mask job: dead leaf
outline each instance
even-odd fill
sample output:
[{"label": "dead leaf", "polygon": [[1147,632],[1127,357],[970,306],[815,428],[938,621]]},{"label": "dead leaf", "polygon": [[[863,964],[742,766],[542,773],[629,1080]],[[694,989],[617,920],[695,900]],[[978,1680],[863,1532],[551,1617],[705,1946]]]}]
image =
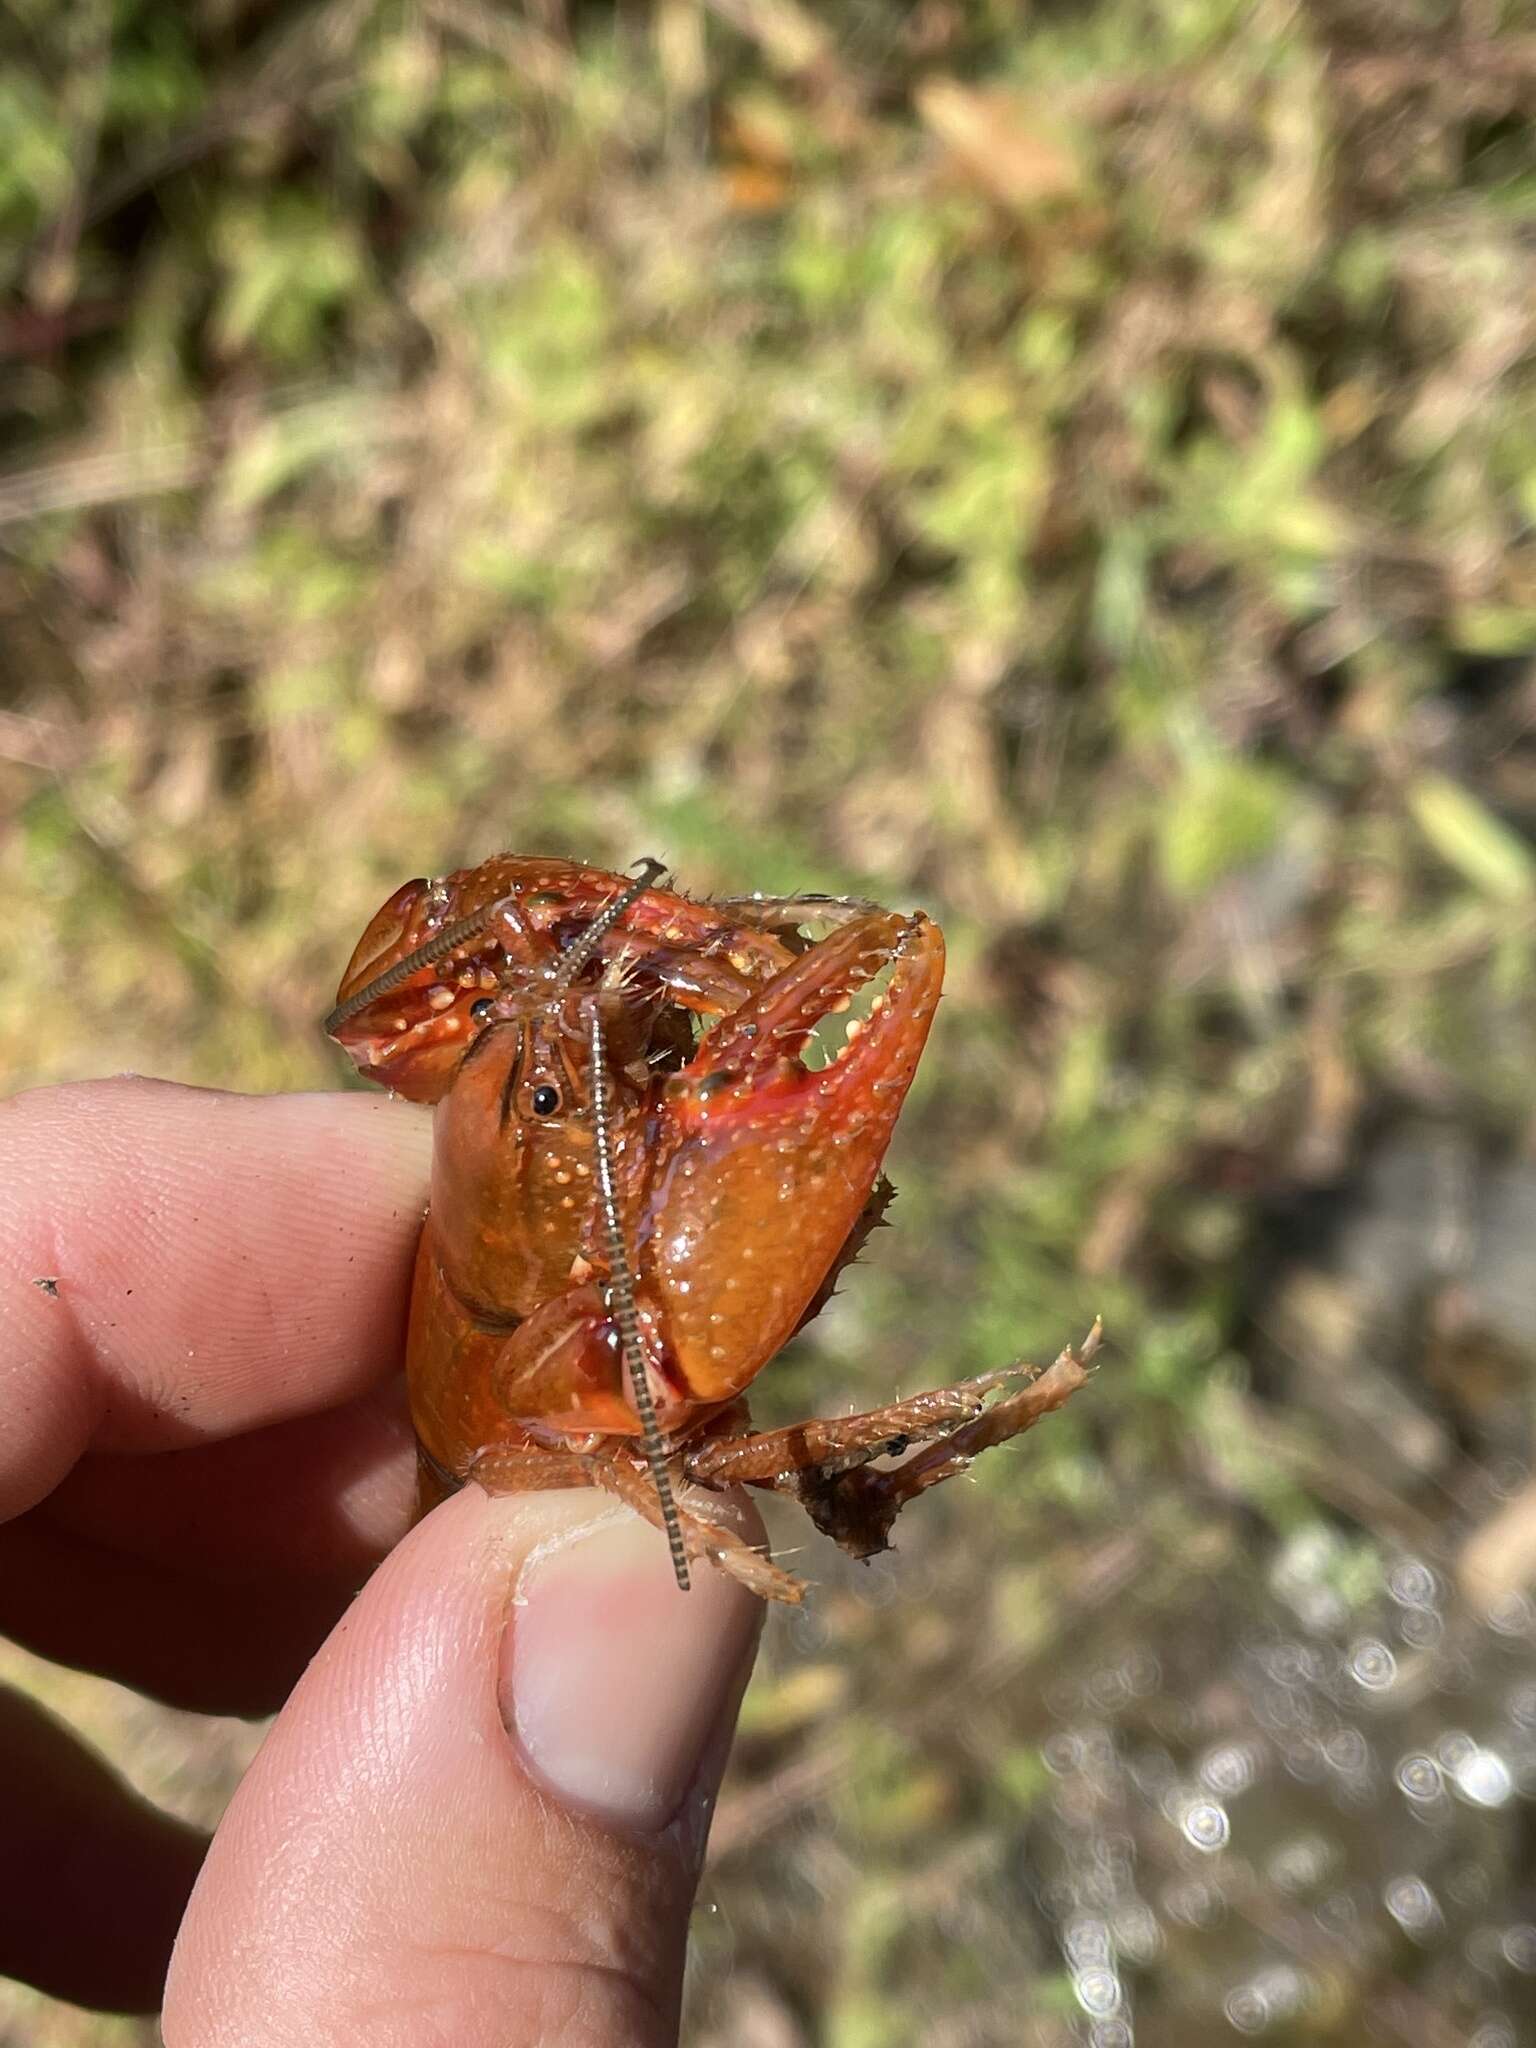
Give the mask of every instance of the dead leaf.
[{"label": "dead leaf", "polygon": [[1024,209],[1079,195],[1084,187],[1083,169],[1076,155],[1060,137],[1051,133],[1051,118],[1019,94],[1002,91],[978,91],[941,76],[921,82],[913,97],[922,121],[948,151],[955,166],[969,180],[1009,207]]}]

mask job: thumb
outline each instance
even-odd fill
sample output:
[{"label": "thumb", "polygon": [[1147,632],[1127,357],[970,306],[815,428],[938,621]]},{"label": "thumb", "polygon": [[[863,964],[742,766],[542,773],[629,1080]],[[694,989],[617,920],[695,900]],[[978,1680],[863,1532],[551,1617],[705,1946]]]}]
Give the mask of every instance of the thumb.
[{"label": "thumb", "polygon": [[233,1800],[196,1886],[173,1957],[162,2021],[166,2048],[260,2048],[303,2040],[314,2048],[421,2048],[451,2041],[458,2048],[661,2048],[676,2041],[687,1922],[717,1785],[760,1628],[760,1603],[715,1568],[700,1568],[688,1595],[675,1588],[664,1540],[624,1508],[591,1491],[489,1497],[471,1485],[429,1516],[383,1564],[302,1678]]}]

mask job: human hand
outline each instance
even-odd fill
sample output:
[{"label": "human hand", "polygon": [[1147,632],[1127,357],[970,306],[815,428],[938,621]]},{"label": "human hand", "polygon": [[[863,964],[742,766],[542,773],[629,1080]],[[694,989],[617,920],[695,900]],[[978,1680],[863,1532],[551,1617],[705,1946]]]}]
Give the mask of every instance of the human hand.
[{"label": "human hand", "polygon": [[594,2048],[675,2041],[686,1926],[713,1799],[755,1645],[761,1604],[713,1570],[679,1595],[662,1538],[598,1493],[487,1497],[471,1485],[411,1533],[352,1597],[409,1522],[414,1458],[397,1375],[399,1340],[426,1183],[431,1122],[410,1106],[356,1095],[245,1098],[132,1080],[31,1093],[0,1107],[0,1234],[6,1343],[0,1358],[0,1629],[39,1653],[207,1712],[266,1713],[294,1689],[204,1858],[201,1836],[145,1805],[30,1701],[0,1697],[0,1795],[9,1851],[0,1880],[0,1970],[84,2003],[143,2010],[157,2003],[172,1934],[181,1920],[162,2021],[167,2048],[262,2048],[272,2043]]}]

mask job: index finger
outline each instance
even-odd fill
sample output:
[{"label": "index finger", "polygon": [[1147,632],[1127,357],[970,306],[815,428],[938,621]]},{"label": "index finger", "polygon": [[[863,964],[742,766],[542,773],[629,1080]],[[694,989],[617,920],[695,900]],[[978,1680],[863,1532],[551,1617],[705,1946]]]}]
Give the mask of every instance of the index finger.
[{"label": "index finger", "polygon": [[0,1107],[0,1520],[44,1498],[86,1451],[149,1452],[204,1442],[345,1402],[397,1368],[413,1252],[425,1207],[431,1120],[414,1106],[354,1093],[251,1097],[130,1078],[31,1091]]}]

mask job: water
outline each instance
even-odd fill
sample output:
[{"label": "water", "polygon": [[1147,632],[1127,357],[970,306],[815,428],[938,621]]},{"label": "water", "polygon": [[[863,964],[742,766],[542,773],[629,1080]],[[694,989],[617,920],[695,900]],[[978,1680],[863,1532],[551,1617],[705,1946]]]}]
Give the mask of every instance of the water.
[{"label": "water", "polygon": [[1254,1586],[1205,1580],[1194,1599],[1151,1617],[1140,1604],[1127,1623],[1142,1644],[1151,1622],[1162,1648],[1155,1684],[1130,1684],[1111,1640],[1096,1646],[1095,1666],[1056,1683],[1042,1755],[1050,1775],[1044,1826],[1032,1857],[1038,1894],[1082,2010],[1074,2038],[1099,2048],[1095,2025],[1110,2015],[1126,2048],[1192,2048],[1250,2038],[1286,2043],[1378,2040],[1433,2048],[1536,2040],[1536,1880],[1527,1853],[1536,1780],[1536,1633],[1529,1623],[1491,1625],[1461,1608],[1423,1558],[1390,1559],[1380,1594],[1363,1606],[1308,1599],[1293,1568],[1260,1599]]}]

